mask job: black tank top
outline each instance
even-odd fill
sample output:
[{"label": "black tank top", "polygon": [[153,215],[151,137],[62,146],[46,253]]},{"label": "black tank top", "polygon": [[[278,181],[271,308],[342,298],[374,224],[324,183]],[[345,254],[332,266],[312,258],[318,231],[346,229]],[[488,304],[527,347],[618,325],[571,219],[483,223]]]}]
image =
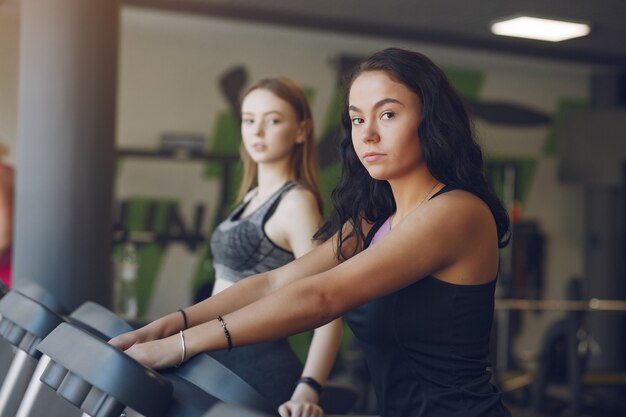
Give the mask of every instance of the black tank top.
[{"label": "black tank top", "polygon": [[[488,369],[488,348],[494,308],[495,281],[480,285],[456,285],[442,281],[433,276],[427,276],[398,291],[363,305],[347,313],[345,318],[364,351],[378,400],[381,417],[492,417],[511,416],[501,402],[501,393],[489,382],[491,375]],[[366,241],[367,245],[383,222],[379,222],[370,232]],[[435,197],[453,188],[444,187]],[[369,279],[385,279],[385,276],[373,276]]]}]

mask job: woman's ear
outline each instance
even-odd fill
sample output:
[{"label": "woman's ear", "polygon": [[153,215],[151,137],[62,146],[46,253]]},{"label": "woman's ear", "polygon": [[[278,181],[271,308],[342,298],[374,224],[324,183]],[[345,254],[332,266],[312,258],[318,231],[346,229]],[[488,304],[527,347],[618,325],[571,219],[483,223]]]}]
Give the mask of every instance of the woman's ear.
[{"label": "woman's ear", "polygon": [[297,144],[301,144],[305,142],[312,128],[310,120],[304,120],[299,123],[299,126],[296,138],[296,142]]}]

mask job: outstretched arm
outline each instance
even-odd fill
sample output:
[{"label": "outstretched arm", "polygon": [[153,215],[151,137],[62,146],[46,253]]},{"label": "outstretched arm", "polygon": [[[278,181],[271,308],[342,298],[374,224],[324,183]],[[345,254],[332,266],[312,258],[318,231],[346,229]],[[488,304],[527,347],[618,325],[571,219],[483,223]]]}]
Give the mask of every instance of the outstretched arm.
[{"label": "outstretched arm", "polygon": [[[311,238],[319,227],[322,220],[317,209],[316,203],[312,194],[304,190],[296,189],[289,193],[280,205],[275,218],[280,219],[290,247],[297,259],[314,248],[316,243]],[[310,344],[302,376],[311,378],[323,386],[326,382],[336,357],[342,332],[342,319],[337,319],[315,330],[313,338]],[[323,411],[319,406],[319,394],[311,385],[304,383],[296,383],[290,400],[282,404],[278,410],[281,417],[296,417],[307,416],[312,417],[323,416]],[[293,213],[301,213],[297,216],[289,215]]]},{"label": "outstretched arm", "polygon": [[[272,271],[247,278],[211,297],[184,309],[187,318],[189,329],[214,319],[219,315],[223,315],[233,312],[261,299],[271,293],[297,279],[329,269],[337,263],[334,253],[333,242],[329,240],[306,255],[282,267]],[[142,343],[164,338],[173,335],[184,329],[183,315],[179,312],[174,312],[152,322],[138,330],[121,335],[108,342],[120,349],[125,350],[137,343]]]},{"label": "outstretched arm", "polygon": [[[321,327],[315,329],[314,335],[310,345],[306,362],[302,374],[303,376],[312,378],[321,385],[324,386],[334,363],[339,346],[343,329],[343,323],[341,319],[335,319],[335,320]],[[290,401],[283,404],[279,407],[279,412],[282,417],[290,417],[302,415],[323,416],[323,411],[317,405],[320,399],[319,395],[316,390],[306,383],[297,383]]]},{"label": "outstretched arm", "polygon": [[[336,264],[331,245],[320,248],[316,257],[303,259],[302,255],[315,246],[311,238],[319,224],[321,219],[314,199],[308,191],[295,189],[289,192],[279,206],[272,219],[280,219],[278,231],[284,235],[284,239],[298,258],[293,262],[275,270],[249,277],[214,295],[192,306],[185,308],[183,314],[179,311],[171,313],[133,332],[129,332],[112,339],[110,343],[124,351],[135,344],[165,338],[185,329],[185,318],[189,328],[214,319],[218,316],[232,312],[264,297],[275,290],[300,277],[307,276],[330,268]],[[301,213],[297,220],[294,212]]]},{"label": "outstretched arm", "polygon": [[[336,264],[331,240],[279,270],[292,272],[302,278],[281,287],[267,296],[224,316],[233,346],[238,346],[276,339],[324,325],[352,308],[403,288],[428,275],[434,275],[455,284],[478,284],[493,280],[497,270],[497,235],[493,218],[487,207],[475,197],[467,197],[469,193],[454,191],[441,196],[411,213],[380,242],[340,264]],[[181,345],[177,335],[162,340],[136,345],[126,352],[148,366],[159,368],[176,365],[181,359]],[[198,353],[228,348],[224,330],[215,319],[185,330],[186,359]],[[307,269],[301,273],[291,268],[298,263]],[[315,263],[322,262],[323,268]]]}]

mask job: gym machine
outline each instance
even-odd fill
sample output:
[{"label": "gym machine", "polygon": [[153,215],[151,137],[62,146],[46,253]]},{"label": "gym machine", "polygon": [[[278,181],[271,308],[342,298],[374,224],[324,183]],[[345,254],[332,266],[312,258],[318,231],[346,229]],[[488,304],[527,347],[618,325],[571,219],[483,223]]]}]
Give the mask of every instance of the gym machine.
[{"label": "gym machine", "polygon": [[119,417],[123,411],[127,416],[162,417],[200,417],[212,406],[222,401],[240,404],[255,410],[273,412],[271,405],[242,379],[207,354],[197,355],[179,368],[174,368],[158,373],[140,364],[105,341],[64,322],[48,335],[37,348],[52,359],[40,380],[86,415],[93,417]]},{"label": "gym machine", "polygon": [[2,350],[3,361],[9,361],[10,363],[0,389],[0,416],[13,417],[25,392],[37,365],[41,354],[36,348],[40,341],[59,324],[64,321],[61,308],[50,294],[35,284],[26,286],[19,291],[11,289],[0,301],[0,339],[12,348]]}]

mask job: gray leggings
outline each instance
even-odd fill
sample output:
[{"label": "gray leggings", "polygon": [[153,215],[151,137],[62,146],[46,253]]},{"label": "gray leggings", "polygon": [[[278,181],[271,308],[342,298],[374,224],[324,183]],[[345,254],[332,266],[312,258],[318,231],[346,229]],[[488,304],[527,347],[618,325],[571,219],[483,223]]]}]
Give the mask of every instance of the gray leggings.
[{"label": "gray leggings", "polygon": [[279,339],[281,340],[234,348],[230,353],[225,350],[210,353],[210,355],[219,361],[238,375],[247,382],[276,407],[291,398],[296,382],[299,378],[303,369],[303,365],[289,345],[287,339]]}]

